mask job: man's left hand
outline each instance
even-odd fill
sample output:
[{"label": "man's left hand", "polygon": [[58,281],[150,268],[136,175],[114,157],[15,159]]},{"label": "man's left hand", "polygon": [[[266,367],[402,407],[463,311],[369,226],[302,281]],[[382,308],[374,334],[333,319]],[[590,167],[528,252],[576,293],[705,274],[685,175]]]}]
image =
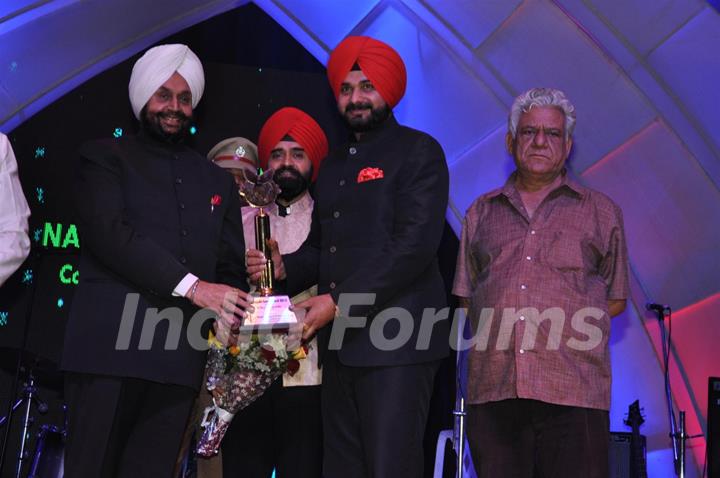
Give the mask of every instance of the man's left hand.
[{"label": "man's left hand", "polygon": [[[248,277],[251,283],[257,285],[263,272],[265,271],[265,265],[268,261],[262,251],[255,249],[247,249],[245,256],[245,264]],[[267,244],[271,252],[274,269],[274,279],[279,280],[286,280],[286,274],[284,265],[277,241],[273,239],[267,239]]]},{"label": "man's left hand", "polygon": [[322,327],[334,319],[335,315],[336,305],[330,294],[323,294],[318,296],[312,297],[295,305],[294,308],[302,308],[306,310],[303,327],[303,340],[308,340]]}]

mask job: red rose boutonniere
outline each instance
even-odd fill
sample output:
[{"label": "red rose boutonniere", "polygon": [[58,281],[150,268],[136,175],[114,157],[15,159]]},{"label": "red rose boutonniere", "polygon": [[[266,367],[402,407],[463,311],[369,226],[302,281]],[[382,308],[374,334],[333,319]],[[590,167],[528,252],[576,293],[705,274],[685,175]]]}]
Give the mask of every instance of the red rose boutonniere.
[{"label": "red rose boutonniere", "polygon": [[359,172],[357,179],[357,183],[360,183],[384,178],[384,173],[382,169],[377,168],[366,167]]},{"label": "red rose boutonniere", "polygon": [[221,204],[222,200],[221,196],[217,194],[216,194],[211,197],[210,203],[211,207],[211,212],[213,212],[215,206],[219,206]]}]

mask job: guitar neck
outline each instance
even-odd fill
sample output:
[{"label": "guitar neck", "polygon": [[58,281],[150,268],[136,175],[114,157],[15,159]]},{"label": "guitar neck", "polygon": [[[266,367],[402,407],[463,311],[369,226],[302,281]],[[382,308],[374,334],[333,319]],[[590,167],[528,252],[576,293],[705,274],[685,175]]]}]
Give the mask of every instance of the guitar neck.
[{"label": "guitar neck", "polygon": [[632,473],[631,476],[634,478],[648,478],[646,462],[644,451],[639,430],[639,426],[632,426],[631,445]]}]

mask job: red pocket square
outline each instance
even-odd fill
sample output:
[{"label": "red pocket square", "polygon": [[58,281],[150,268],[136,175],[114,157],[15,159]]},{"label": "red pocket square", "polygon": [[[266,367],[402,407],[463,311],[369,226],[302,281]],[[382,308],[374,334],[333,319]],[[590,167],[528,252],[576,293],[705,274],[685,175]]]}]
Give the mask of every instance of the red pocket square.
[{"label": "red pocket square", "polygon": [[368,167],[361,170],[358,175],[357,179],[357,183],[360,183],[368,181],[380,179],[384,178],[384,173],[382,169],[378,168],[372,168]]}]

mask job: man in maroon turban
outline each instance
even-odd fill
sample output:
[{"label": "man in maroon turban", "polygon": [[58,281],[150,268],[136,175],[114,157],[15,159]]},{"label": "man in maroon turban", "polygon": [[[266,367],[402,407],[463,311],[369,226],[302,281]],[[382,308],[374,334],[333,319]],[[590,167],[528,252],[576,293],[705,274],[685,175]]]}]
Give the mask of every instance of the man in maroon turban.
[{"label": "man in maroon turban", "polygon": [[[300,361],[299,369],[292,375],[287,373],[273,383],[263,396],[236,415],[223,441],[223,472],[226,477],[267,478],[271,476],[274,468],[277,477],[316,478],[321,477],[322,455],[321,384],[322,373],[318,363],[318,350],[317,339],[309,342],[308,358]],[[325,134],[317,122],[301,110],[291,107],[285,107],[272,114],[261,129],[258,143],[259,159],[263,169],[274,169],[273,179],[282,190],[275,203],[263,209],[270,219],[271,236],[277,243],[282,254],[294,252],[302,245],[310,232],[314,202],[308,190],[311,179],[315,177],[322,160],[327,156],[328,144]],[[254,225],[257,208],[245,207],[242,212],[246,244],[254,245]],[[314,282],[311,288],[291,298],[294,303],[317,294]]]},{"label": "man in maroon turban", "polygon": [[[341,114],[351,132],[348,143],[330,153],[324,161],[315,186],[315,208],[310,236],[296,253],[283,256],[274,253],[277,279],[286,280],[290,294],[318,281],[318,295],[296,306],[307,309],[304,337],[309,338],[317,333],[323,366],[323,477],[328,478],[395,478],[419,478],[423,476],[423,438],[435,373],[441,360],[448,355],[449,330],[447,314],[433,315],[420,326],[424,311],[445,309],[446,296],[436,257],[444,227],[448,193],[448,173],[442,148],[429,134],[401,126],[391,110],[402,98],[406,87],[406,71],[401,57],[389,45],[369,37],[348,37],[332,53],[327,66],[329,80]],[[248,273],[257,280],[264,259],[259,252],[248,252]]]}]

